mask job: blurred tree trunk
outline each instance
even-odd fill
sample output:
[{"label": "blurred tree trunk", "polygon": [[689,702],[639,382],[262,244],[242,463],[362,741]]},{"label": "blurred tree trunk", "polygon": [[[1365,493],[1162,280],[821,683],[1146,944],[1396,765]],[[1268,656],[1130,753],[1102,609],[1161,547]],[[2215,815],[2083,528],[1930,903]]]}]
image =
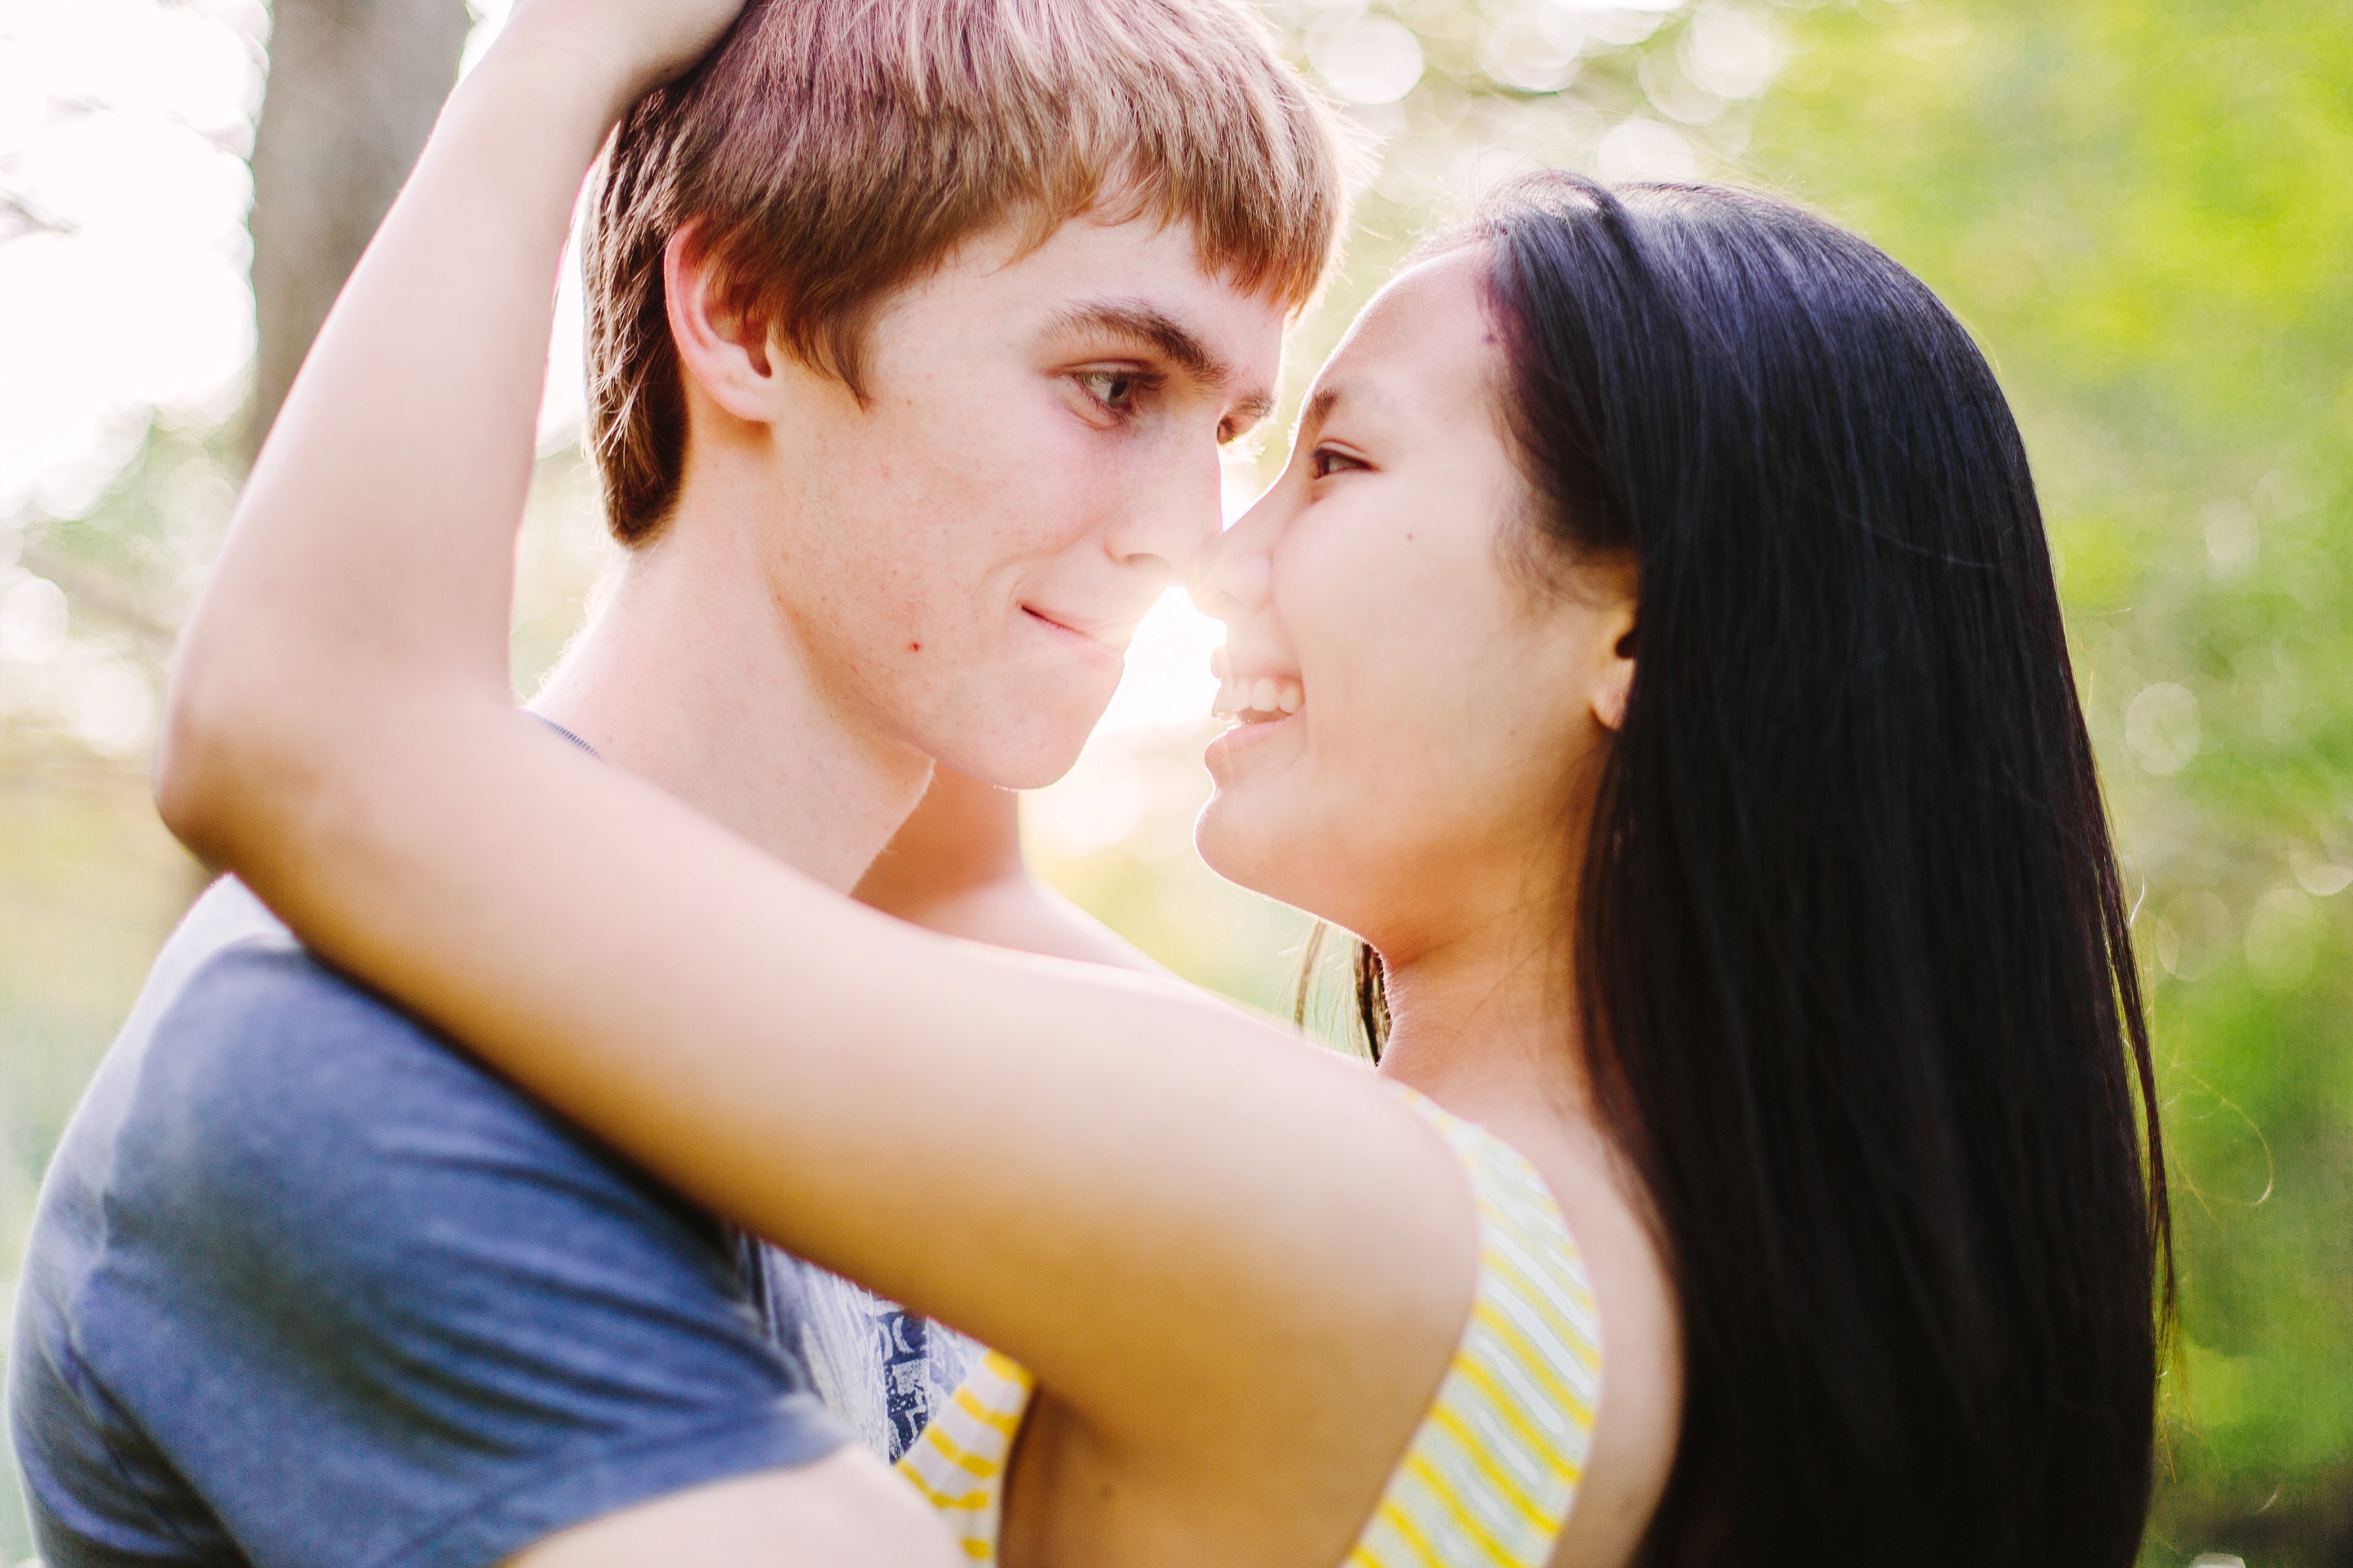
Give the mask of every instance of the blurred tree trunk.
[{"label": "blurred tree trunk", "polygon": [[257,128],[253,156],[252,270],[259,332],[255,381],[243,445],[248,460],[257,452],[324,316],[406,176],[450,88],[471,22],[465,0],[274,0],[267,93]]}]

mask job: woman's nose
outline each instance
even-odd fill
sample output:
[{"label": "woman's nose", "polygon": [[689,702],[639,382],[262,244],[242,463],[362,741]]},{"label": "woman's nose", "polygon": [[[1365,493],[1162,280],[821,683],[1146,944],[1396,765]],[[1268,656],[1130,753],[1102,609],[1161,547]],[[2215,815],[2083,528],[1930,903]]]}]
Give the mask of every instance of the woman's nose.
[{"label": "woman's nose", "polygon": [[1274,531],[1271,521],[1273,495],[1271,491],[1255,503],[1229,529],[1207,542],[1196,554],[1188,589],[1196,606],[1207,615],[1229,621],[1261,610],[1268,601],[1271,572],[1271,548]]}]

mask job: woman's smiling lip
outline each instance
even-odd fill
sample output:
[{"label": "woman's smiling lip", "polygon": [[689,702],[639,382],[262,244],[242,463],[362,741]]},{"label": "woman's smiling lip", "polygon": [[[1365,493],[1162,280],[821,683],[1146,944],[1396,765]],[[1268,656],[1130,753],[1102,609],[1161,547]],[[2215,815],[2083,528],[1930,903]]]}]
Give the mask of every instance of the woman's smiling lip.
[{"label": "woman's smiling lip", "polygon": [[1275,733],[1292,730],[1301,722],[1301,713],[1288,713],[1277,718],[1236,722],[1212,739],[1206,749],[1203,759],[1214,768],[1215,763],[1238,752],[1261,743]]}]

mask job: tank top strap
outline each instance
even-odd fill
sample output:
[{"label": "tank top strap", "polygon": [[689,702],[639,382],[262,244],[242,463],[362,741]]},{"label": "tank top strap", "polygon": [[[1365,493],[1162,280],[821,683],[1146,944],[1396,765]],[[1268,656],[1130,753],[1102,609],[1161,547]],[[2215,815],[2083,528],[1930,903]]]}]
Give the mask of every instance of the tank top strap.
[{"label": "tank top strap", "polygon": [[996,1563],[1008,1464],[1035,1385],[1031,1373],[1010,1358],[992,1350],[985,1352],[965,1379],[896,1463],[896,1471],[931,1504],[968,1560],[979,1563]]},{"label": "tank top strap", "polygon": [[1401,1086],[1392,1086],[1446,1139],[1471,1179],[1482,1231],[1479,1274],[1471,1313],[1439,1394],[1347,1561],[1348,1568],[1544,1568],[1573,1504],[1589,1447],[1600,1389],[1599,1319],[1578,1248],[1549,1189],[1530,1163],[1503,1140]]},{"label": "tank top strap", "polygon": [[[1530,1163],[1502,1140],[1400,1086],[1397,1091],[1445,1138],[1471,1179],[1480,1223],[1479,1275],[1471,1312],[1440,1388],[1345,1563],[1350,1568],[1543,1568],[1572,1506],[1587,1455],[1599,1393],[1600,1358],[1598,1315],[1577,1247],[1548,1188]],[[1030,1373],[1008,1357],[991,1350],[898,1462],[896,1469],[936,1510],[969,1562],[996,1563],[1008,1462],[1035,1386]]]}]

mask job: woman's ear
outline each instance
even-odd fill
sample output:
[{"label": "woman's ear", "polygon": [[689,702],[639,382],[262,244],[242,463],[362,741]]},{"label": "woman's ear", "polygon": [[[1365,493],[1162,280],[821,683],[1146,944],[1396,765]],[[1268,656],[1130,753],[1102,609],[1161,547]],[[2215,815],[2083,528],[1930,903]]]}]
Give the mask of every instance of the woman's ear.
[{"label": "woman's ear", "polygon": [[1621,553],[1602,561],[1588,563],[1583,577],[1593,616],[1592,679],[1590,710],[1596,721],[1613,733],[1622,728],[1634,672],[1637,638],[1639,570],[1630,553]]},{"label": "woman's ear", "polygon": [[1622,728],[1634,672],[1637,626],[1634,603],[1630,597],[1613,609],[1609,618],[1609,647],[1594,688],[1591,707],[1597,721],[1614,733]]},{"label": "woman's ear", "polygon": [[672,235],[665,247],[663,260],[664,292],[669,324],[686,377],[727,413],[747,422],[768,425],[776,420],[778,383],[772,361],[767,321],[729,302],[717,277],[700,222],[690,223]]}]

